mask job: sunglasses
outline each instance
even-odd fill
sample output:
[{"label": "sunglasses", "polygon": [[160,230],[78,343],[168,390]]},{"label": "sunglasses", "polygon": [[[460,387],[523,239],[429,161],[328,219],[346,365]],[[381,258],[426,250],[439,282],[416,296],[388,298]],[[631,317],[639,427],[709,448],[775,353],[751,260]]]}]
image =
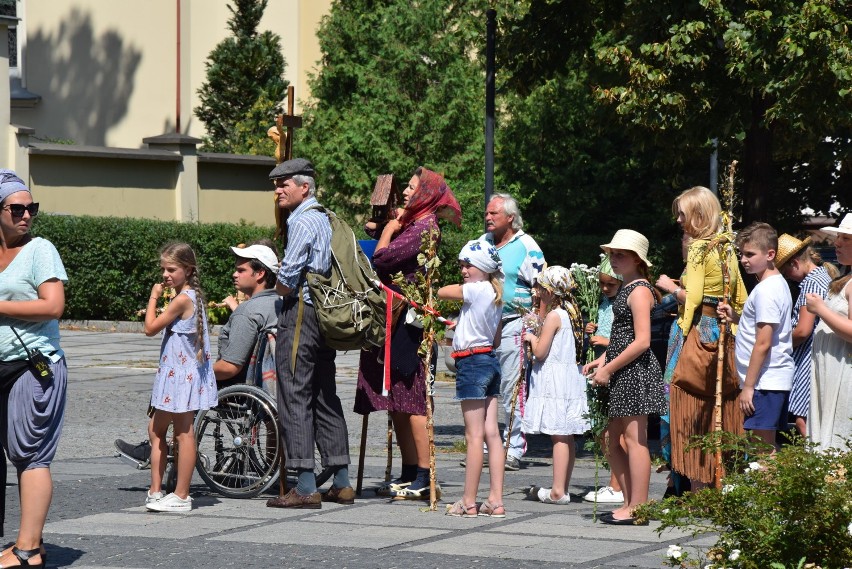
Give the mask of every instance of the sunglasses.
[{"label": "sunglasses", "polygon": [[19,218],[23,217],[25,211],[29,213],[31,217],[37,216],[39,211],[39,203],[35,202],[28,205],[18,204],[9,204],[3,207],[3,209],[8,209],[13,217]]}]

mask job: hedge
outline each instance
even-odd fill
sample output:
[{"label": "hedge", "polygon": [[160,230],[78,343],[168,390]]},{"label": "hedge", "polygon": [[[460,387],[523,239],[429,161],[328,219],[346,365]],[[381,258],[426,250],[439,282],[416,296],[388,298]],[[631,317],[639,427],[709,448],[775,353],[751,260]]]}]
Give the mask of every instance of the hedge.
[{"label": "hedge", "polygon": [[112,217],[66,216],[44,214],[35,219],[33,234],[51,241],[59,252],[69,277],[66,293],[65,319],[94,320],[140,320],[137,311],[145,307],[151,286],[160,280],[159,248],[170,240],[186,241],[194,248],[198,259],[202,288],[208,300],[219,301],[234,292],[232,276],[234,259],[229,247],[263,238],[271,238],[275,228],[244,224],[201,224]]}]

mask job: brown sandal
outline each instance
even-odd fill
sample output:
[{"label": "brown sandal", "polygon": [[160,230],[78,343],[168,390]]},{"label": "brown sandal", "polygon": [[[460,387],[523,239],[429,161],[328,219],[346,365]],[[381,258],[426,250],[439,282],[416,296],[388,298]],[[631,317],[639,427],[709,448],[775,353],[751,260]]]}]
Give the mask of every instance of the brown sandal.
[{"label": "brown sandal", "polygon": [[493,505],[486,501],[481,504],[478,514],[480,516],[486,517],[501,518],[505,518],[506,514],[504,506],[502,503]]},{"label": "brown sandal", "polygon": [[465,505],[462,500],[459,500],[451,505],[447,506],[446,515],[450,516],[468,518],[473,518],[477,517],[476,504]]}]

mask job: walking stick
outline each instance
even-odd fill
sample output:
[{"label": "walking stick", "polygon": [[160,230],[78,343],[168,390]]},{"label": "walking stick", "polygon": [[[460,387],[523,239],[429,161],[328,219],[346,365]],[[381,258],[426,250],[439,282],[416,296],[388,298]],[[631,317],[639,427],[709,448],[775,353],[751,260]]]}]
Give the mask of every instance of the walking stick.
[{"label": "walking stick", "polygon": [[394,434],[392,417],[390,412],[388,412],[387,427],[387,460],[385,472],[384,481],[387,482],[391,480],[393,453],[393,432]]},{"label": "walking stick", "polygon": [[[717,349],[717,361],[714,412],[716,440],[715,465],[715,485],[717,489],[721,489],[724,476],[722,445],[723,415],[723,384],[725,369],[725,347],[727,340],[728,323],[721,320],[719,324],[720,331]],[[732,228],[732,215],[735,169],[737,164],[735,159],[730,165],[728,171],[728,185],[723,191],[726,209],[723,215],[724,221],[723,234],[715,239],[720,261],[723,283],[723,300],[727,305],[730,301],[730,293],[729,250],[732,244],[733,237]]]},{"label": "walking stick", "polygon": [[514,423],[515,413],[520,393],[521,384],[524,379],[524,374],[525,360],[522,347],[522,351],[520,365],[520,374],[513,388],[510,407],[510,414],[508,419],[506,440],[504,444],[504,458],[508,459],[508,452],[510,447],[511,435]]},{"label": "walking stick", "polygon": [[362,494],[362,488],[364,469],[364,462],[366,449],[369,414],[364,414],[362,418],[362,424],[361,439],[359,453],[359,464],[357,474],[356,495],[361,496]]}]

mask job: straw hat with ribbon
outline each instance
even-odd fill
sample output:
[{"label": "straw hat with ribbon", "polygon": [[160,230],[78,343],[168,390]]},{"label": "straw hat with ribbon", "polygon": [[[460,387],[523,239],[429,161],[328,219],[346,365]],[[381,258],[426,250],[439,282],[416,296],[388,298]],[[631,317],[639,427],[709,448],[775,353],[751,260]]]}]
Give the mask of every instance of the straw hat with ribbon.
[{"label": "straw hat with ribbon", "polygon": [[780,268],[791,259],[797,256],[800,252],[811,244],[811,240],[808,236],[804,240],[800,240],[786,233],[778,237],[778,248],[775,260],[775,267]]},{"label": "straw hat with ribbon", "polygon": [[620,229],[615,234],[610,243],[602,245],[601,246],[605,253],[610,254],[611,249],[630,250],[637,254],[642,261],[649,267],[653,265],[648,259],[649,241],[645,236],[638,232],[628,229]]}]

